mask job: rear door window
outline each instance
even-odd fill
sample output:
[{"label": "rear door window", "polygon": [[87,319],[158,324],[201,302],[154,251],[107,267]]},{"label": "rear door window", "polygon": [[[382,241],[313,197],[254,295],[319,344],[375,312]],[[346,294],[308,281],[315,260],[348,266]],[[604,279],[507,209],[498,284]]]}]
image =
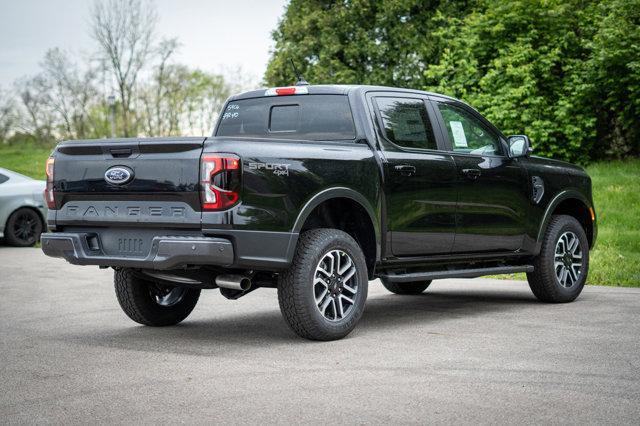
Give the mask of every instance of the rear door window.
[{"label": "rear door window", "polygon": [[9,180],[8,176],[4,175],[5,174],[0,174],[0,184],[1,184]]},{"label": "rear door window", "polygon": [[296,95],[294,96],[268,97],[236,100],[229,103],[221,117],[216,136],[233,136],[265,138],[308,140],[355,140],[355,129],[352,114],[347,95]]},{"label": "rear door window", "polygon": [[383,126],[385,137],[396,145],[407,148],[415,148],[436,150],[437,146],[424,101],[420,99],[410,98],[376,97],[375,100]]}]

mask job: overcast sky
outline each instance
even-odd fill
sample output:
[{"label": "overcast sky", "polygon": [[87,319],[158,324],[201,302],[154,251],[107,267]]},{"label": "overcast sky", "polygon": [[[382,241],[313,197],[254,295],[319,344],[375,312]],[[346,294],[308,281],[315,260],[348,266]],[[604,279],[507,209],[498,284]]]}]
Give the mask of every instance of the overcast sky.
[{"label": "overcast sky", "polygon": [[[160,18],[158,28],[160,35],[178,38],[182,44],[177,60],[190,66],[212,71],[240,67],[259,81],[263,75],[272,45],[270,34],[283,14],[287,0],[155,0]],[[95,50],[95,43],[90,37],[88,27],[91,0],[0,0],[0,87],[6,88],[19,77],[37,73],[40,61],[48,48],[60,47],[73,53],[88,54]]]}]

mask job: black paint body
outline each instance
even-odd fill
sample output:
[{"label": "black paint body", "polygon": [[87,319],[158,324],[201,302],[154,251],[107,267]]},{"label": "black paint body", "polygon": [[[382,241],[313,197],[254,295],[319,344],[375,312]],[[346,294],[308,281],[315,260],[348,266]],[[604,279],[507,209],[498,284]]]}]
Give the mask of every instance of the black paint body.
[{"label": "black paint body", "polygon": [[[507,156],[454,153],[434,102],[452,103],[475,114],[503,138],[507,153],[506,138],[467,105],[453,99],[418,91],[366,86],[308,86],[308,94],[334,94],[348,96],[355,127],[355,139],[345,141],[307,141],[230,137],[99,140],[63,142],[54,151],[56,208],[49,211],[48,223],[53,233],[94,232],[106,240],[112,239],[113,233],[131,235],[144,228],[144,242],[156,235],[187,234],[224,238],[232,242],[235,255],[231,268],[276,271],[287,267],[293,256],[298,236],[314,209],[332,198],[353,201],[361,207],[375,242],[375,271],[421,269],[433,264],[452,264],[488,261],[516,264],[538,254],[542,234],[551,215],[558,206],[569,201],[588,210],[593,208],[590,179],[583,169],[567,163],[534,157],[511,158]],[[408,149],[397,146],[385,138],[372,99],[380,94],[420,99],[425,102],[438,145],[438,150]],[[225,211],[211,212],[200,209],[199,176],[200,156],[204,153],[231,153],[240,157],[242,166],[240,203]],[[136,174],[130,183],[119,187],[105,183],[104,172],[112,166],[126,166]],[[532,176],[539,176],[544,183],[544,195],[537,204],[532,199]],[[228,102],[264,96],[264,89],[232,97]],[[595,243],[596,227],[592,220],[589,238],[591,246]],[[465,174],[468,169],[478,170],[479,176],[471,180]],[[406,173],[397,167],[413,167],[414,172]],[[278,103],[291,96],[273,97]]]}]

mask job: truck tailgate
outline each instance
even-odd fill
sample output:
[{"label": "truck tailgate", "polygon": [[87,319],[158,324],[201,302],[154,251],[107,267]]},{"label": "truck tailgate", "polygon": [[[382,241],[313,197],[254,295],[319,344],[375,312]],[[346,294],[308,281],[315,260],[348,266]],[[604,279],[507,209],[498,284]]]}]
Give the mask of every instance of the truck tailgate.
[{"label": "truck tailgate", "polygon": [[[55,195],[55,226],[126,226],[199,228],[201,218],[199,188],[199,166],[204,137],[192,138],[109,139],[101,140],[64,142],[59,144],[54,153],[55,160],[53,188]],[[108,176],[116,176],[123,168],[130,177],[123,182],[109,182]],[[116,168],[116,174],[106,174]]]}]

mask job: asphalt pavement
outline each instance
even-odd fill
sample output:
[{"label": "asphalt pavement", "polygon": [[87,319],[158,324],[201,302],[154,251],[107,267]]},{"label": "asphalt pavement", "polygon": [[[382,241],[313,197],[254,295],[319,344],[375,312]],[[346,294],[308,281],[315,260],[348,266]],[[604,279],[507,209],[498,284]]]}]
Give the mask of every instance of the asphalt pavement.
[{"label": "asphalt pavement", "polygon": [[132,323],[120,310],[113,291],[111,271],[70,265],[61,260],[44,257],[40,250],[0,247],[0,423],[279,423],[286,424],[315,423],[505,423],[638,424],[640,415],[640,289],[588,286],[576,303],[556,305],[537,303],[525,282],[482,279],[437,281],[421,296],[390,295],[377,281],[371,282],[365,315],[354,332],[344,340],[325,343],[309,342],[294,336],[281,317],[274,289],[260,289],[236,301],[225,300],[217,290],[204,291],[196,309],[184,323],[171,328],[149,328]]}]

